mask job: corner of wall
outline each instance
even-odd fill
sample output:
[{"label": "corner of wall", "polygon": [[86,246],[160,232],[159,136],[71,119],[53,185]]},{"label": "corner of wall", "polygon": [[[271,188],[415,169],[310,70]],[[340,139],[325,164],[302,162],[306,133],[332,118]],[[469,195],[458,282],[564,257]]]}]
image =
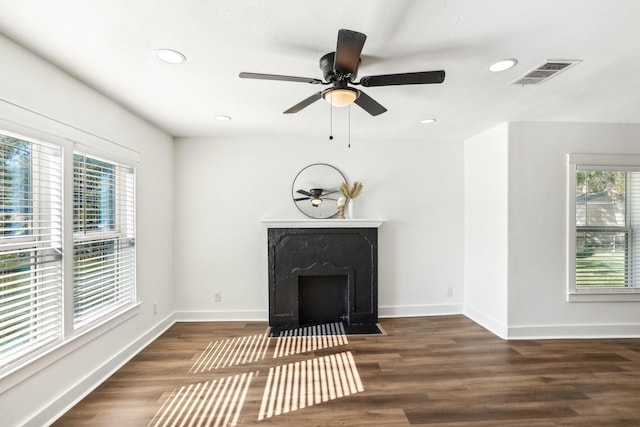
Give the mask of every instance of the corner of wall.
[{"label": "corner of wall", "polygon": [[467,304],[464,304],[463,309],[463,315],[502,339],[508,339],[509,335],[509,330],[508,326],[489,316]]},{"label": "corner of wall", "polygon": [[499,336],[506,337],[507,332],[506,328],[508,317],[508,194],[508,139],[509,123],[502,123],[465,141],[465,162],[464,238],[464,313]]}]

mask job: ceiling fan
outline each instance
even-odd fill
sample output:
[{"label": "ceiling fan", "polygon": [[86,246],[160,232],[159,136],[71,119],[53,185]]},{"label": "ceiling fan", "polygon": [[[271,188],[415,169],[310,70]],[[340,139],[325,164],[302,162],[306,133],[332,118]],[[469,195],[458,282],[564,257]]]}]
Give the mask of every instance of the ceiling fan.
[{"label": "ceiling fan", "polygon": [[336,51],[328,53],[320,58],[319,65],[325,81],[319,79],[281,75],[241,72],[238,77],[244,78],[308,83],[312,84],[331,85],[331,87],[313,94],[284,112],[285,114],[296,113],[322,98],[335,106],[346,106],[352,103],[356,104],[373,116],[384,113],[388,110],[361,90],[352,87],[351,85],[359,85],[365,87],[422,84],[435,84],[444,82],[445,74],[444,70],[367,76],[361,78],[360,81],[356,82],[358,67],[361,61],[360,55],[366,38],[365,34],[345,29],[340,29],[338,35]]},{"label": "ceiling fan", "polygon": [[338,200],[333,198],[325,197],[326,195],[333,194],[338,192],[338,190],[325,192],[326,190],[319,188],[313,188],[308,191],[300,189],[296,191],[296,192],[307,197],[294,198],[294,201],[310,200],[313,206],[319,206],[322,202],[322,201],[326,199],[331,200]]}]

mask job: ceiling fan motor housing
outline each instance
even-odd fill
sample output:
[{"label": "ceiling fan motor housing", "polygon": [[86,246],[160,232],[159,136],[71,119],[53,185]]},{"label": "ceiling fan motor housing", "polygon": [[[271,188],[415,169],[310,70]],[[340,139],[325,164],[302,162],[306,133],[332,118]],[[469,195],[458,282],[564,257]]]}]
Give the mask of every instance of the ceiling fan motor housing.
[{"label": "ceiling fan motor housing", "polygon": [[[335,71],[334,66],[335,56],[335,52],[330,52],[321,57],[319,62],[319,66],[323,74],[324,80],[327,82],[333,82],[337,80],[343,80],[346,76],[338,76]],[[354,81],[356,78],[359,65],[360,65],[361,59],[358,59],[358,65],[348,77],[348,81]]]}]

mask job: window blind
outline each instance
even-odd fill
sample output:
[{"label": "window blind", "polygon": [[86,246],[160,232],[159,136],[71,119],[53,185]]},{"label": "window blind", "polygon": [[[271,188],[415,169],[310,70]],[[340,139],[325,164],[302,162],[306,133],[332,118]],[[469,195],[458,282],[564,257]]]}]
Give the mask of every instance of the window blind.
[{"label": "window blind", "polygon": [[0,370],[60,341],[62,337],[62,154],[60,148],[0,134]]},{"label": "window blind", "polygon": [[133,168],[80,154],[74,154],[74,225],[73,272],[74,276],[73,295],[74,327],[78,329],[107,315],[112,312],[135,302],[135,172]]},{"label": "window blind", "polygon": [[594,168],[590,170],[578,170],[576,180],[576,287],[580,289],[623,288],[638,287],[640,283],[640,235],[636,231],[640,226],[640,172],[619,170],[605,170]]}]

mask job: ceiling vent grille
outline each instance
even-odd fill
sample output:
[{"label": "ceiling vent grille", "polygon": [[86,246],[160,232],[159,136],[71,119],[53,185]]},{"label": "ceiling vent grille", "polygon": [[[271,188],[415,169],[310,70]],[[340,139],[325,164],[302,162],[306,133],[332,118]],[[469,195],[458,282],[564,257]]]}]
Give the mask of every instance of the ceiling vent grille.
[{"label": "ceiling vent grille", "polygon": [[564,71],[581,62],[578,60],[547,60],[542,64],[527,73],[510,84],[513,85],[537,85],[544,82],[563,71]]}]

